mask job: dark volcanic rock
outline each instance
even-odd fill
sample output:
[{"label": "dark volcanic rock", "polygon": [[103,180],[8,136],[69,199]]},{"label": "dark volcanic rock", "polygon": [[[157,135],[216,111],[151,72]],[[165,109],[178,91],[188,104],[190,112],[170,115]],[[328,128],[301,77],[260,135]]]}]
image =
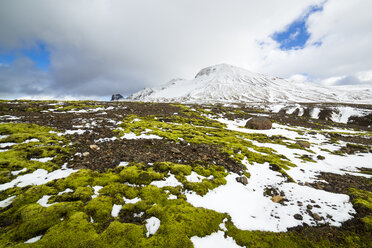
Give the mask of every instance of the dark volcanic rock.
[{"label": "dark volcanic rock", "polygon": [[303,220],[303,219],[302,215],[298,214],[295,214],[294,217],[296,220]]},{"label": "dark volcanic rock", "polygon": [[272,125],[272,121],[271,123],[270,119],[263,117],[254,117],[247,121],[245,127],[252,129],[263,130],[267,129],[271,129]]},{"label": "dark volcanic rock", "polygon": [[112,101],[116,101],[124,99],[124,97],[120,94],[113,94],[111,100]]},{"label": "dark volcanic rock", "polygon": [[242,183],[243,185],[247,185],[248,183],[248,179],[244,176],[239,176],[241,177],[237,177],[236,180],[238,182]]}]

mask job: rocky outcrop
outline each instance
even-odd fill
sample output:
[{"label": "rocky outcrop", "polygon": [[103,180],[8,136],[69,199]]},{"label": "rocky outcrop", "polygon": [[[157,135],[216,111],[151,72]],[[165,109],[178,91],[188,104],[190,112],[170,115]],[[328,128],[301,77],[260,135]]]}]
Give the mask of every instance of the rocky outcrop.
[{"label": "rocky outcrop", "polygon": [[125,98],[120,94],[113,94],[111,100],[112,101],[117,101],[122,100]]},{"label": "rocky outcrop", "polygon": [[263,117],[254,117],[247,121],[245,127],[252,129],[263,130],[271,129],[272,127],[272,123],[270,120],[270,119]]}]

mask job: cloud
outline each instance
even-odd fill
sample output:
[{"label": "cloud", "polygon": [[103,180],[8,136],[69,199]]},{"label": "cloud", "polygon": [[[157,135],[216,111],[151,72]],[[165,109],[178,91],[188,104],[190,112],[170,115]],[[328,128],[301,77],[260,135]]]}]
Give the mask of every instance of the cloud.
[{"label": "cloud", "polygon": [[368,10],[372,7],[370,1],[329,0],[324,5],[323,10],[310,15],[306,23],[310,37],[303,49],[291,51],[282,51],[279,44],[272,39],[272,34],[282,31],[314,6],[321,4],[323,0],[244,1],[200,0],[140,0],[136,1],[122,0],[100,0],[50,1],[46,0],[24,1],[5,0],[0,2],[0,52],[5,53],[10,51],[30,48],[42,41],[49,53],[50,64],[47,71],[43,71],[29,64],[25,70],[14,62],[5,69],[0,67],[1,90],[10,94],[30,94],[90,96],[103,97],[115,93],[130,94],[145,87],[158,85],[176,77],[192,78],[201,68],[223,62],[243,67],[253,71],[287,77],[297,74],[308,74],[311,78],[320,81],[326,78],[343,75],[349,75],[372,69],[372,58],[367,51],[371,51],[371,18]]},{"label": "cloud", "polygon": [[309,74],[313,80],[320,81],[333,77],[350,76],[362,71],[371,70],[372,66],[372,58],[369,51],[372,51],[372,30],[370,27],[372,24],[372,17],[369,10],[372,6],[372,2],[367,0],[347,1],[349,0],[328,0],[323,6],[323,10],[310,15],[306,24],[310,36],[304,48],[302,49],[287,51],[282,51],[276,47],[280,44],[265,42],[270,45],[261,47],[261,52],[265,57],[262,61],[261,67],[265,67],[267,72],[274,74],[279,74],[284,77],[288,77],[294,74],[303,73]]},{"label": "cloud", "polygon": [[50,85],[51,79],[50,74],[40,69],[36,68],[34,62],[27,58],[21,58],[14,61],[11,66],[5,65],[4,64],[0,65],[0,98],[6,99],[14,97],[18,98],[27,95],[39,95],[45,93],[46,89],[50,89]]}]

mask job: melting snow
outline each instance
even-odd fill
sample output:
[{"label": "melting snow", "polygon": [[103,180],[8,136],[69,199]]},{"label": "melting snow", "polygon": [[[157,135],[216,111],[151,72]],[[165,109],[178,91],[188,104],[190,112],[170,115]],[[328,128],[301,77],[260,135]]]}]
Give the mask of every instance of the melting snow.
[{"label": "melting snow", "polygon": [[123,197],[124,201],[126,204],[131,204],[129,203],[134,204],[138,202],[142,200],[140,199],[142,198],[136,197],[132,199],[130,199]]},{"label": "melting snow", "polygon": [[160,226],[160,221],[159,219],[155,217],[152,217],[148,219],[147,218],[146,223],[147,221],[146,226],[147,231],[146,236],[149,237],[150,235],[154,235],[157,231]]},{"label": "melting snow", "polygon": [[180,186],[182,186],[182,184],[177,180],[173,174],[169,174],[171,175],[167,177],[166,180],[155,181],[151,182],[151,185],[153,185],[159,188],[167,186],[175,187]]},{"label": "melting snow", "polygon": [[119,215],[120,210],[122,209],[122,205],[120,205],[114,204],[111,212],[111,216],[114,217],[118,217]]},{"label": "melting snow", "polygon": [[94,191],[94,195],[90,196],[92,197],[92,199],[98,196],[99,192],[103,187],[104,186],[93,186]]},{"label": "melting snow", "polygon": [[3,148],[12,146],[18,143],[8,142],[6,143],[0,143],[0,148]]},{"label": "melting snow", "polygon": [[52,196],[50,195],[44,195],[42,198],[37,201],[37,203],[44,207],[48,207],[54,205],[55,203],[48,204],[49,198]]},{"label": "melting snow", "polygon": [[17,196],[10,196],[12,197],[8,197],[7,199],[0,201],[0,207],[3,208],[4,208],[10,205],[16,197]]},{"label": "melting snow", "polygon": [[159,135],[149,134],[142,134],[137,136],[135,133],[126,133],[120,138],[127,139],[162,139],[162,137],[158,136]]},{"label": "melting snow", "polygon": [[23,142],[24,143],[36,142],[40,142],[40,140],[35,138],[31,138],[33,139],[29,139]]},{"label": "melting snow", "polygon": [[34,243],[40,240],[43,236],[44,235],[39,235],[41,236],[37,236],[30,239],[24,242],[25,243]]},{"label": "melting snow", "polygon": [[129,162],[120,162],[118,166],[125,166],[129,165]]},{"label": "melting snow", "polygon": [[[207,178],[207,177],[202,176],[193,171],[192,171],[190,175],[186,176],[187,181],[192,182],[202,182],[203,179]],[[209,177],[208,178],[209,179],[211,179],[213,176]]]},{"label": "melting snow", "polygon": [[66,164],[64,164],[61,169],[56,170],[49,173],[47,170],[42,169],[38,169],[36,170],[32,173],[19,176],[12,181],[4,184],[0,184],[0,191],[2,191],[16,186],[18,187],[22,187],[30,185],[39,185],[47,183],[56,179],[64,178],[77,171],[77,170],[72,169],[68,168]]},{"label": "melting snow", "polygon": [[65,193],[73,192],[75,191],[69,188],[66,188],[65,190],[58,193],[58,195],[61,195]]},{"label": "melting snow", "polygon": [[220,231],[217,232],[212,234],[208,236],[202,237],[196,237],[198,236],[191,237],[191,241],[193,242],[195,248],[203,248],[207,247],[220,248],[241,248],[241,246],[237,245],[234,239],[230,237],[225,238],[224,236],[224,232]]},{"label": "melting snow", "polygon": [[26,171],[27,171],[27,168],[23,168],[23,169],[15,171],[11,171],[11,174],[14,175],[14,176]]},{"label": "melting snow", "polygon": [[[250,165],[245,162],[251,175],[248,185],[245,186],[235,180],[237,174],[231,174],[226,177],[227,184],[219,187],[209,192],[203,197],[191,192],[186,193],[187,200],[195,206],[202,207],[228,213],[237,227],[244,230],[281,231],[286,231],[288,227],[293,227],[305,223],[311,225],[316,224],[312,217],[306,214],[306,202],[315,201],[321,208],[318,214],[325,219],[322,223],[328,222],[330,225],[339,226],[341,222],[352,218],[352,214],[355,212],[351,204],[347,195],[339,194],[335,194],[303,186],[293,183],[286,183],[284,178],[277,172],[270,170],[268,164],[258,164]],[[263,195],[266,187],[273,187],[283,191],[288,202],[284,205],[271,201],[270,197]],[[296,220],[293,216],[296,214],[303,214],[303,221]],[[303,206],[297,206],[297,199],[304,202]],[[327,217],[328,214],[332,216],[333,220]],[[336,212],[333,208],[337,208]]]},{"label": "melting snow", "polygon": [[31,158],[31,161],[36,161],[45,163],[46,162],[53,160],[53,157],[46,157],[42,158]]}]

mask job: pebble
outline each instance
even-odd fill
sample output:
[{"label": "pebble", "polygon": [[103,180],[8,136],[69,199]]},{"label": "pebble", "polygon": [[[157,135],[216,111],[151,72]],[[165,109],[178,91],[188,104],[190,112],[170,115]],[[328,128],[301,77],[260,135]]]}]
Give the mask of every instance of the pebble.
[{"label": "pebble", "polygon": [[322,219],[317,213],[313,213],[312,217],[316,220],[319,221]]},{"label": "pebble", "polygon": [[91,150],[92,149],[97,150],[100,148],[96,145],[90,145]]},{"label": "pebble", "polygon": [[279,195],[276,195],[272,197],[271,200],[276,203],[278,203],[283,200],[283,196]]}]

